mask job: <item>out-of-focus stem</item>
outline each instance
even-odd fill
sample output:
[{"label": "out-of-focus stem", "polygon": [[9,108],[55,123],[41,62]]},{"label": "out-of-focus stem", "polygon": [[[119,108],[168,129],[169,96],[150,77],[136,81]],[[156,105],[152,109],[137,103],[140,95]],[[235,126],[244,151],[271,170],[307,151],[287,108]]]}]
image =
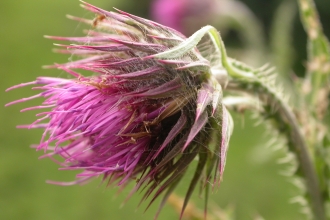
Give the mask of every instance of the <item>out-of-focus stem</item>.
[{"label": "out-of-focus stem", "polygon": [[[310,202],[315,218],[319,220],[325,220],[325,215],[323,199],[322,200],[319,184],[314,165],[312,162],[309,150],[298,123],[297,119],[292,110],[285,101],[280,92],[278,92],[268,79],[263,79],[262,77],[267,78],[262,75],[262,70],[254,70],[250,67],[229,58],[227,56],[224,44],[219,34],[214,29],[210,29],[209,34],[213,39],[214,44],[219,48],[221,55],[221,61],[223,66],[227,71],[233,82],[237,82],[236,90],[242,90],[254,96],[257,95],[263,103],[271,109],[276,109],[279,113],[277,119],[282,121],[289,129],[289,131],[285,133],[290,143],[291,140],[294,152],[297,157],[305,180]],[[230,84],[229,86],[226,88],[230,88]]]},{"label": "out-of-focus stem", "polygon": [[272,54],[272,58],[279,74],[283,82],[285,82],[289,87],[293,84],[289,82],[289,72],[291,71],[293,60],[293,47],[292,42],[293,38],[292,33],[293,33],[295,17],[297,13],[297,8],[296,4],[294,0],[283,1],[278,7],[275,12],[273,21],[271,26],[270,39],[270,45]]},{"label": "out-of-focus stem", "polygon": [[[203,211],[202,211],[195,207],[195,205],[191,202],[189,202],[189,203],[184,214],[184,215],[187,219],[191,219],[200,220],[204,219],[204,216]],[[182,206],[184,199],[180,197],[174,193],[173,193],[169,196],[168,201],[168,203],[175,209],[177,213],[181,213],[182,207]]]},{"label": "out-of-focus stem", "polygon": [[[223,219],[228,220],[233,219],[232,216],[232,211],[233,213],[232,207],[228,207],[224,210],[219,208],[218,206],[213,204],[210,208],[210,212],[207,214],[207,218],[205,218],[204,212],[197,207],[191,202],[189,202],[189,203],[184,214],[184,219],[195,220],[206,220],[204,219],[211,220],[218,220]],[[169,205],[171,205],[177,213],[181,213],[182,207],[182,205],[184,201],[185,200],[173,192],[169,197],[167,201]]]},{"label": "out-of-focus stem", "polygon": [[[318,13],[316,9],[315,4],[313,0],[298,0],[299,5],[299,9],[302,22],[308,37],[308,46],[307,50],[308,56],[308,63],[306,80],[309,85],[309,89],[311,93],[310,97],[310,103],[313,107],[317,107],[318,95],[321,88],[325,86],[329,86],[330,64],[330,53],[329,42],[324,33],[320,22]],[[311,83],[308,81],[311,80]]]},{"label": "out-of-focus stem", "polygon": [[252,82],[245,82],[241,80],[234,80],[228,83],[227,89],[229,90],[245,92],[250,94],[254,96],[256,93],[256,91],[259,91],[258,96],[265,106],[268,106],[272,109],[277,109],[278,114],[276,118],[277,120],[281,120],[282,124],[286,125],[289,129],[289,133],[283,132],[287,137],[289,144],[291,143],[298,160],[305,180],[307,189],[314,215],[315,219],[320,220],[325,220],[324,206],[320,191],[318,179],[315,170],[315,168],[312,162],[305,139],[303,136],[297,120],[292,110],[281,98],[276,95],[277,93],[273,91],[270,87],[264,84],[260,81]]}]

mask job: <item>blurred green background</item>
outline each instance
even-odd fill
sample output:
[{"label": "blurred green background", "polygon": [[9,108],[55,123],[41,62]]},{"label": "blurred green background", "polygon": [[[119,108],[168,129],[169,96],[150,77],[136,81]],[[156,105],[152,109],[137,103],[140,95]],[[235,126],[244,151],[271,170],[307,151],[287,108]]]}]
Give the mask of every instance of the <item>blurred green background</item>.
[{"label": "blurred green background", "polygon": [[[0,219],[87,219],[137,219],[153,219],[157,209],[157,202],[144,214],[146,203],[137,208],[141,195],[136,194],[122,207],[122,203],[130,190],[130,186],[117,196],[118,189],[114,187],[105,188],[97,178],[87,185],[66,187],[46,184],[44,180],[72,181],[75,175],[74,171],[58,171],[58,165],[47,159],[41,160],[36,159],[43,153],[30,148],[31,144],[38,143],[41,134],[40,130],[19,130],[14,127],[20,124],[28,124],[35,120],[35,112],[19,113],[20,109],[39,103],[41,99],[0,109],[0,180]],[[279,172],[287,170],[288,164],[279,164],[278,160],[285,155],[282,151],[276,151],[265,144],[271,137],[264,133],[265,127],[257,124],[247,112],[234,116],[236,124],[229,150],[224,178],[220,188],[210,196],[210,209],[223,210],[234,209],[234,219],[257,219],[261,216],[265,219],[275,220],[284,219],[292,220],[305,218],[300,213],[300,205],[289,203],[300,191]],[[82,29],[88,27],[65,18],[66,13],[86,18],[93,18],[94,15],[81,9],[77,0],[43,1],[39,0],[21,1],[5,1],[0,2],[0,45],[1,100],[2,106],[11,101],[36,94],[28,88],[22,88],[7,93],[3,92],[8,87],[24,82],[32,81],[39,75],[67,77],[65,73],[57,70],[42,70],[41,65],[66,62],[69,57],[51,52],[53,42],[43,38],[43,35],[83,36]],[[290,68],[286,68],[287,72],[303,75],[305,54],[305,35],[299,22],[298,14],[293,14],[290,47],[292,48]],[[255,14],[262,26],[267,48],[271,48],[270,41],[274,14],[283,1],[275,0],[246,0],[245,2]],[[146,18],[149,14],[149,1],[123,0],[91,0],[88,2],[108,10],[115,7]],[[233,54],[240,45],[239,34],[231,30],[230,24],[221,24],[226,31],[225,40]],[[179,215],[170,205],[166,205],[158,220],[177,219]],[[330,8],[329,1],[317,1],[324,20],[330,19],[326,13]],[[176,193],[183,196],[191,177],[186,176]],[[203,199],[196,193],[191,201],[202,210]],[[294,3],[292,9],[297,8]]]}]

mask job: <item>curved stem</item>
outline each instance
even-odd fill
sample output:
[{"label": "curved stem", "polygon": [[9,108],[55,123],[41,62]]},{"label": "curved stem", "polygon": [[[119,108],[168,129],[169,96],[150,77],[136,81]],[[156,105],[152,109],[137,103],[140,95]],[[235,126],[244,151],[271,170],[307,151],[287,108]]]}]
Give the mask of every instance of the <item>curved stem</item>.
[{"label": "curved stem", "polygon": [[[307,145],[300,128],[297,120],[291,108],[279,97],[268,86],[264,85],[259,81],[254,83],[237,80],[234,80],[229,82],[227,89],[228,90],[240,91],[248,93],[254,96],[256,95],[256,90],[259,90],[258,94],[261,101],[266,105],[273,109],[277,109],[278,114],[275,118],[282,121],[277,121],[278,123],[283,122],[280,124],[288,125],[285,127],[289,128],[289,132],[281,132],[286,135],[290,145],[294,148],[294,152],[298,159],[301,170],[305,180],[308,193],[315,218],[319,220],[325,220],[325,214],[324,207],[321,196],[318,179],[311,158]],[[251,89],[251,85],[256,88]]]},{"label": "curved stem", "polygon": [[291,141],[294,152],[297,156],[302,171],[302,175],[305,177],[307,189],[311,205],[315,218],[319,220],[325,220],[325,211],[318,180],[314,165],[312,162],[310,154],[305,140],[300,129],[297,119],[292,110],[284,100],[280,92],[276,91],[276,87],[272,84],[272,80],[267,77],[267,73],[264,73],[262,69],[258,70],[255,70],[243,64],[229,58],[227,56],[224,44],[221,37],[215,29],[209,29],[209,35],[213,38],[213,42],[217,48],[218,47],[221,53],[221,59],[223,67],[227,70],[230,77],[232,77],[232,81],[238,83],[238,88],[255,96],[256,94],[260,97],[262,101],[272,109],[277,108],[279,114],[277,119],[282,121],[283,124],[288,126],[289,130],[286,134],[289,142]]}]

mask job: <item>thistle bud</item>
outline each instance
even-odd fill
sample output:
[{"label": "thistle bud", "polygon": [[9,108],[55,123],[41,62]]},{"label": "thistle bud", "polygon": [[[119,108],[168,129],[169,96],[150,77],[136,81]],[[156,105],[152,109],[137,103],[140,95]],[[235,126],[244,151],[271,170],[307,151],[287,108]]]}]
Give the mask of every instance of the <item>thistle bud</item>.
[{"label": "thistle bud", "polygon": [[[93,28],[86,37],[46,37],[55,40],[71,41],[76,44],[62,45],[59,52],[68,53],[81,58],[67,63],[51,65],[47,67],[60,69],[71,75],[71,79],[47,77],[38,77],[35,81],[15,86],[7,90],[28,85],[35,85],[41,92],[35,96],[15,101],[6,105],[22,102],[41,96],[46,100],[39,106],[32,107],[25,110],[50,108],[39,114],[40,118],[31,124],[20,126],[24,128],[42,128],[44,132],[37,150],[45,150],[44,158],[62,157],[60,164],[64,170],[82,170],[74,182],[50,182],[62,185],[69,185],[82,183],[94,177],[100,176],[110,184],[114,183],[124,187],[129,181],[136,180],[136,185],[132,192],[147,187],[143,200],[151,195],[151,203],[165,190],[172,191],[194,159],[199,161],[193,178],[187,192],[185,206],[197,182],[201,180],[207,192],[208,183],[218,183],[223,173],[229,137],[231,133],[231,122],[230,117],[222,102],[222,91],[220,85],[211,73],[211,61],[205,58],[196,47],[181,55],[161,59],[157,55],[184,43],[187,38],[175,30],[119,10],[115,12],[109,12],[84,2],[82,7],[98,15],[93,21],[70,16],[70,18],[90,24]],[[90,74],[81,74],[78,70],[87,70]]]}]

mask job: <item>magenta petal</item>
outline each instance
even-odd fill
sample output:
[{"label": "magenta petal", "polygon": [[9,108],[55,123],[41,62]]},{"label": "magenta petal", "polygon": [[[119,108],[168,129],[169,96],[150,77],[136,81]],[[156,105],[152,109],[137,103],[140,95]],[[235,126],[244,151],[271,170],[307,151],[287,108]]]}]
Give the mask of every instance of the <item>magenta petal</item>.
[{"label": "magenta petal", "polygon": [[8,106],[19,103],[31,100],[37,98],[42,97],[42,95],[40,94],[35,95],[30,97],[20,99],[6,104],[5,106],[7,107]]}]

